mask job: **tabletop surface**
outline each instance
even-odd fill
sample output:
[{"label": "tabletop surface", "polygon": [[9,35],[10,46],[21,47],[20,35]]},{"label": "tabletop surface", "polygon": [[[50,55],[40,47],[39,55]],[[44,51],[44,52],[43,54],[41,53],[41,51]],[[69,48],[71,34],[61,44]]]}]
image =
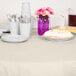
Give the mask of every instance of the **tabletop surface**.
[{"label": "tabletop surface", "polygon": [[22,62],[20,61],[25,62],[43,62],[58,61],[70,61],[68,60],[72,61],[76,61],[76,38],[73,39],[73,40],[61,42],[56,42],[44,40],[35,35],[33,35],[28,41],[21,43],[7,43],[0,41],[0,60],[11,61],[15,61]]}]

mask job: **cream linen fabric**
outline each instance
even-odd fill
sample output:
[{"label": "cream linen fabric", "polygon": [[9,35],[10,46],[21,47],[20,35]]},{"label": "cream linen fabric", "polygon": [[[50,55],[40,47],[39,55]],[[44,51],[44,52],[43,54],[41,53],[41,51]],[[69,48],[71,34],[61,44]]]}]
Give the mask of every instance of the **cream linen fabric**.
[{"label": "cream linen fabric", "polygon": [[64,42],[55,42],[44,40],[42,40],[42,39],[38,37],[33,35],[27,42],[21,43],[5,43],[1,41],[0,42],[0,76],[76,76],[76,38],[75,38],[72,40]]}]

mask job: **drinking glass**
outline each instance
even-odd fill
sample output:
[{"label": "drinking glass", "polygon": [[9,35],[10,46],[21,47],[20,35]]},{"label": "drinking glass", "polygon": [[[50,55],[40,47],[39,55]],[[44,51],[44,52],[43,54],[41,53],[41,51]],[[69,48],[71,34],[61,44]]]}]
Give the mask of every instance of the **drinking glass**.
[{"label": "drinking glass", "polygon": [[25,22],[29,23],[31,19],[31,14],[30,3],[28,2],[23,2],[22,5],[21,14],[25,21]]},{"label": "drinking glass", "polygon": [[69,9],[68,22],[69,26],[76,26],[76,9],[73,9],[69,8]]}]

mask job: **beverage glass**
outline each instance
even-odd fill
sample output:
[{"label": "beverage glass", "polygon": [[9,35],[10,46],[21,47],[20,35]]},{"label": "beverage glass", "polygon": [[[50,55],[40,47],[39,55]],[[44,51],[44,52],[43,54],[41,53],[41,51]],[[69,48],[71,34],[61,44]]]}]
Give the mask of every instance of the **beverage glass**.
[{"label": "beverage glass", "polygon": [[24,19],[26,23],[29,23],[31,19],[31,14],[30,3],[28,2],[24,2],[22,3],[21,14]]},{"label": "beverage glass", "polygon": [[69,8],[69,9],[68,22],[69,26],[75,26],[76,28],[76,9],[73,9]]}]

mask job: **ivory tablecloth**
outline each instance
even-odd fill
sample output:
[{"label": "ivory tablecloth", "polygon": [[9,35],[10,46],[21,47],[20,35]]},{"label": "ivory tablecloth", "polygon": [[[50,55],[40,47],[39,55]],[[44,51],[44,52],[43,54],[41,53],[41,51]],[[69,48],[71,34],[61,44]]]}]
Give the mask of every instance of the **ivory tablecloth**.
[{"label": "ivory tablecloth", "polygon": [[72,40],[64,42],[55,42],[51,41],[43,40],[40,38],[34,35],[29,39],[29,40],[23,43],[5,43],[1,41],[0,42],[0,76],[76,76],[76,38],[75,38]]}]

